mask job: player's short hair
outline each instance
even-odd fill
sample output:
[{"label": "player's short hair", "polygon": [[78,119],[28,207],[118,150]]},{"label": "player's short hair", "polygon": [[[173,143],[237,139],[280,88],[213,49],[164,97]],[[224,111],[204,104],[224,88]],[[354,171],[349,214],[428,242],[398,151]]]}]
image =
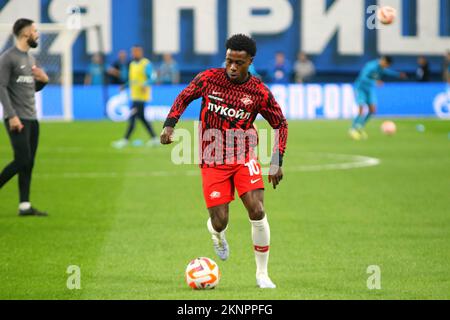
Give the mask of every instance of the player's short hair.
[{"label": "player's short hair", "polygon": [[390,56],[384,55],[386,56],[382,56],[382,60],[383,59],[390,65],[392,65],[393,61],[393,58]]},{"label": "player's short hair", "polygon": [[34,23],[34,21],[29,19],[24,18],[20,18],[22,19],[18,19],[14,24],[13,29],[13,34],[17,37],[19,37],[23,29],[30,26]]},{"label": "player's short hair", "polygon": [[235,34],[228,39],[226,43],[226,47],[227,51],[229,49],[237,51],[244,51],[248,53],[252,58],[256,56],[257,49],[255,40],[248,36],[243,34]]}]

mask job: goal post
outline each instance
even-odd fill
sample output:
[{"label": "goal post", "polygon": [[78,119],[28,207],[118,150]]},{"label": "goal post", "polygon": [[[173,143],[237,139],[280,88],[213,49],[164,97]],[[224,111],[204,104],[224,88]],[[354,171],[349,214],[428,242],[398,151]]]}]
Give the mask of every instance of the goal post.
[{"label": "goal post", "polygon": [[[72,54],[73,32],[66,24],[48,23],[36,24],[40,34],[39,45],[38,49],[33,49],[29,52],[36,58],[37,65],[43,68],[49,76],[50,80],[47,88],[41,93],[37,93],[36,97],[36,101],[39,117],[43,120],[73,121],[73,65]],[[12,34],[12,24],[0,24],[0,53],[14,45],[14,38]]]}]

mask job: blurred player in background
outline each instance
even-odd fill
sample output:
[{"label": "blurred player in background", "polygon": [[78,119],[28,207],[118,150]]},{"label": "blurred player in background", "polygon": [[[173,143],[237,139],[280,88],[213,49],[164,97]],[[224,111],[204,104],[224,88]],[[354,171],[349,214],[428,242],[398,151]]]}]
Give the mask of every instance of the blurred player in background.
[{"label": "blurred player in background", "polygon": [[448,83],[449,85],[450,83],[450,50],[448,50],[445,57],[444,58],[443,71],[442,76],[443,74],[443,81]]},{"label": "blurred player in background", "polygon": [[18,173],[20,199],[19,210],[19,216],[47,216],[47,213],[38,210],[31,206],[30,199],[30,191],[33,167],[38,146],[39,134],[39,126],[35,103],[35,92],[42,90],[50,79],[43,70],[37,67],[34,57],[28,52],[32,48],[37,48],[39,36],[35,23],[28,19],[18,19],[13,26],[13,32],[16,39],[16,44],[1,55],[0,60],[0,100],[4,109],[5,124],[14,153],[14,160],[4,168],[0,175],[0,189]]},{"label": "blurred player in background", "polygon": [[151,85],[155,80],[152,63],[148,59],[144,58],[144,52],[142,46],[137,45],[132,48],[132,60],[129,66],[129,78],[128,85],[130,89],[130,93],[132,104],[128,127],[123,139],[113,142],[113,147],[121,149],[129,144],[129,140],[135,128],[137,119],[141,120],[149,134],[151,138],[148,142],[146,146],[155,146],[159,145],[159,140],[153,129],[151,124],[145,118],[145,105],[151,98]]},{"label": "blurred player in background", "polygon": [[429,82],[431,76],[429,63],[426,57],[422,56],[420,57],[419,57],[417,62],[416,77],[416,81],[421,82]]},{"label": "blurred player in background", "polygon": [[[175,126],[188,105],[194,100],[202,97],[202,105],[200,113],[202,138],[201,142],[202,150],[201,167],[204,196],[210,217],[206,224],[211,234],[215,251],[223,261],[229,257],[229,249],[225,236],[229,215],[229,203],[234,200],[235,187],[248,213],[252,227],[252,237],[256,262],[256,283],[261,288],[272,288],[276,287],[269,277],[268,268],[270,237],[270,228],[264,208],[264,187],[261,166],[251,149],[258,144],[257,135],[253,123],[259,113],[279,132],[269,172],[269,181],[275,189],[283,177],[282,161],[287,141],[287,121],[269,89],[258,79],[250,74],[248,70],[256,54],[256,43],[250,37],[240,34],[231,37],[226,44],[226,67],[208,70],[201,73],[178,96],[165,122],[161,138],[161,144],[171,144]],[[245,138],[236,144],[234,138],[230,143],[228,137],[238,132],[249,133],[250,139]],[[210,155],[205,154],[216,141],[226,141],[226,145]],[[212,131],[220,137],[212,140],[210,136]]]},{"label": "blurred player in background", "polygon": [[275,55],[275,60],[269,74],[270,79],[271,83],[278,84],[286,84],[290,83],[292,70],[291,63],[287,60],[284,52],[279,51]]},{"label": "blurred player in background", "polygon": [[178,84],[180,81],[180,74],[177,62],[175,60],[171,54],[167,53],[163,54],[163,61],[160,66],[158,70],[158,83],[161,84],[167,85],[174,84]]},{"label": "blurred player in background", "polygon": [[105,66],[104,62],[103,57],[100,53],[97,53],[92,56],[91,61],[89,65],[88,71],[85,76],[84,84],[87,85],[93,85],[97,86],[102,85],[105,83]]},{"label": "blurred player in background", "polygon": [[[382,78],[385,76],[401,79],[406,79],[407,77],[405,73],[400,73],[389,69],[393,61],[391,57],[387,56],[383,56],[379,60],[375,60],[367,63],[359,75],[355,83],[356,98],[359,108],[358,116],[354,120],[349,133],[352,139],[356,140],[367,139],[368,135],[364,129],[370,119],[376,112],[377,101],[376,92],[376,84],[383,85]],[[368,112],[364,113],[366,107],[368,108]]]},{"label": "blurred player in background", "polygon": [[447,96],[448,100],[447,100],[449,107],[450,105],[450,50],[448,50],[444,61],[444,72],[443,70],[444,76],[444,82],[448,83],[447,84],[446,88]]},{"label": "blurred player in background", "polygon": [[118,54],[117,60],[113,62],[113,63],[109,68],[107,74],[108,72],[109,78],[109,83],[117,85],[122,85],[126,84],[128,80],[129,66],[130,63],[128,59],[127,52],[124,50],[120,50]]}]

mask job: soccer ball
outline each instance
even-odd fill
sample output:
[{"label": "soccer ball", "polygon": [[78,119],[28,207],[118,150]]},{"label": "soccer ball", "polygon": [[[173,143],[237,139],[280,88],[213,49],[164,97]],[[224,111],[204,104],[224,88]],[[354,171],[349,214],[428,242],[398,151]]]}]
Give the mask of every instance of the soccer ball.
[{"label": "soccer ball", "polygon": [[185,274],[185,278],[188,285],[189,286],[194,289],[211,289],[215,288],[218,284],[220,279],[221,274],[218,266],[212,259],[201,257],[193,260],[189,263],[186,269]]},{"label": "soccer ball", "polygon": [[389,25],[393,23],[396,17],[397,13],[396,9],[388,6],[384,6],[380,8],[379,8],[377,12],[377,17],[380,22],[385,25]]},{"label": "soccer ball", "polygon": [[395,134],[397,130],[396,127],[395,123],[391,121],[386,121],[382,123],[381,130],[385,135],[387,135],[391,136]]}]

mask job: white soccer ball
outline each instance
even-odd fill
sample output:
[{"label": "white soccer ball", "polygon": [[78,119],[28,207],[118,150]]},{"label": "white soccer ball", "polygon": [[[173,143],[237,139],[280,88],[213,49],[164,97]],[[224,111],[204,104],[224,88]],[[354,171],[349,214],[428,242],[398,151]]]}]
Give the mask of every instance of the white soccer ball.
[{"label": "white soccer ball", "polygon": [[394,22],[397,15],[397,12],[395,8],[387,6],[382,6],[384,7],[379,8],[377,12],[377,17],[379,21],[383,24],[388,25],[392,24]]},{"label": "white soccer ball", "polygon": [[391,136],[395,134],[397,130],[396,125],[394,122],[390,121],[386,121],[382,123],[381,130],[385,135],[387,135]]},{"label": "white soccer ball", "polygon": [[189,286],[194,289],[211,289],[215,288],[218,284],[220,279],[221,274],[218,265],[211,259],[205,257],[201,257],[193,260],[189,263],[186,269],[185,274],[185,278],[188,285]]}]

